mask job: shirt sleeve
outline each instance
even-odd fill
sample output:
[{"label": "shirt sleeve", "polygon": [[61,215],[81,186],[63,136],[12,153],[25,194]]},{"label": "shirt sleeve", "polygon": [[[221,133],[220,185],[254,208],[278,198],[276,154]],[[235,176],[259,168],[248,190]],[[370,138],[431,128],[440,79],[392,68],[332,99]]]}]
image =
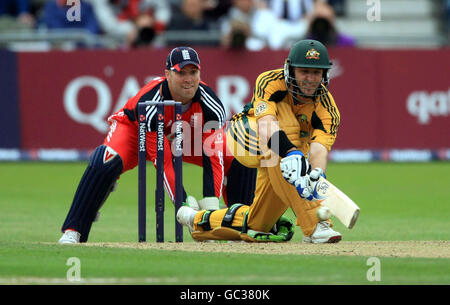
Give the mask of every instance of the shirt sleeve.
[{"label": "shirt sleeve", "polygon": [[200,84],[199,88],[200,88],[202,99],[201,105],[203,114],[204,122],[206,130],[219,129],[223,127],[225,123],[226,115],[225,109],[221,101],[210,87],[204,84]]},{"label": "shirt sleeve", "polygon": [[225,134],[223,129],[214,131],[204,132],[202,141],[203,147],[202,157],[203,175],[203,197],[216,197],[220,198],[222,195],[222,188],[224,180],[224,156]]},{"label": "shirt sleeve", "polygon": [[311,137],[311,142],[316,142],[324,145],[329,151],[336,140],[337,133],[340,123],[340,114],[338,109],[331,94],[328,91],[327,95],[320,96],[319,98],[318,106],[311,119],[313,130]]},{"label": "shirt sleeve", "polygon": [[252,113],[256,118],[258,120],[263,117],[269,115],[277,116],[277,109],[276,102],[271,101],[271,96],[272,97],[274,93],[282,89],[279,85],[279,80],[284,78],[282,70],[274,70],[265,72],[259,75],[257,79],[252,100]]}]

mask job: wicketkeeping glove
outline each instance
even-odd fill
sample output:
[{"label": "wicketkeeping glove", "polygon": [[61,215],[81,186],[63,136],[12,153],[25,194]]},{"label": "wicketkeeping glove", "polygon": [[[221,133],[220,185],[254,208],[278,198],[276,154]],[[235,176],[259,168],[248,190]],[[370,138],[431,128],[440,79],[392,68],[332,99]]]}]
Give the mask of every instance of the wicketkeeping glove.
[{"label": "wicketkeeping glove", "polygon": [[201,210],[200,209],[198,202],[194,196],[188,195],[186,199],[186,202],[182,204],[186,206],[187,206],[197,211]]}]

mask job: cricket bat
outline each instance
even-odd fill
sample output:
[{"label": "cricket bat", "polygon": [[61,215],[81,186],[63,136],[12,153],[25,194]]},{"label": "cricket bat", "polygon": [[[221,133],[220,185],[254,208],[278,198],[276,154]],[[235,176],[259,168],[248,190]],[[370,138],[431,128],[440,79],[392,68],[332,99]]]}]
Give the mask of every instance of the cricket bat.
[{"label": "cricket bat", "polygon": [[343,223],[347,228],[351,229],[355,224],[358,218],[360,212],[360,208],[345,194],[330,182],[321,176],[316,187],[316,191],[321,196],[318,198],[325,198],[322,200],[318,200],[320,204],[329,208],[331,213]]}]

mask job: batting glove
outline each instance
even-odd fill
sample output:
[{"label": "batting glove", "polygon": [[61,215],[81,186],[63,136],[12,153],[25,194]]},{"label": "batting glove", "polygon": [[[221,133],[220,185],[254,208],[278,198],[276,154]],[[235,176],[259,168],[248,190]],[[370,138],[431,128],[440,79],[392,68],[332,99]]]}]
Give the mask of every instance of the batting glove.
[{"label": "batting glove", "polygon": [[315,168],[310,172],[309,177],[309,188],[312,196],[312,200],[322,200],[326,198],[322,196],[318,192],[317,188],[319,184],[318,183],[320,177],[326,178],[325,174],[321,168]]},{"label": "batting glove", "polygon": [[309,176],[307,175],[302,177],[301,177],[294,182],[294,186],[296,187],[297,191],[301,198],[305,199],[310,201],[314,199],[312,193],[310,186]]},{"label": "batting glove", "polygon": [[295,181],[296,181],[301,177],[303,177],[307,175],[310,169],[310,166],[305,156],[301,151],[296,150],[288,153],[286,157],[282,158],[280,162],[280,166],[281,172],[284,178],[290,183],[294,185]]},{"label": "batting glove", "polygon": [[296,150],[288,153],[287,156],[280,161],[280,166],[281,172],[283,176],[288,182],[296,187],[297,191],[301,198],[308,200],[312,200],[313,199],[309,185],[309,178],[307,174],[310,170],[310,166],[307,160],[304,155],[301,151]]}]

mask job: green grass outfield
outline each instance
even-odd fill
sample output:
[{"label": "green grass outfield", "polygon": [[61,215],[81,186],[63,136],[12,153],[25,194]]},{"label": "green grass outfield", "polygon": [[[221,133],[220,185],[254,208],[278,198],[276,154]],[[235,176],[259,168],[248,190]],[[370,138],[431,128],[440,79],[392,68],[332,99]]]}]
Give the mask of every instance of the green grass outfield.
[{"label": "green grass outfield", "polygon": [[[224,244],[210,244],[197,251],[186,251],[181,244],[169,251],[164,246],[140,247],[137,242],[137,169],[123,175],[119,180],[118,188],[109,198],[101,211],[100,221],[93,225],[89,241],[90,245],[61,246],[56,243],[60,236],[60,228],[70,206],[73,194],[87,163],[0,163],[0,284],[66,284],[70,266],[65,265],[71,256],[80,260],[81,283],[94,284],[444,284],[450,284],[450,220],[450,201],[448,195],[450,184],[450,162],[422,163],[344,163],[330,163],[327,177],[361,207],[360,219],[351,231],[335,220],[335,229],[343,234],[343,242],[333,245],[324,245],[322,254],[318,245],[301,244],[301,230],[297,227],[293,240],[289,243],[293,249],[315,249],[313,254],[276,251],[273,244],[268,247],[269,251],[254,251],[251,244],[227,244],[222,252],[207,250]],[[189,165],[184,165],[184,181],[186,190],[198,198],[201,194],[201,168]],[[442,241],[429,247],[428,256],[417,253],[412,245],[410,255],[397,255],[396,241]],[[154,170],[148,165],[148,241],[155,242],[153,194]],[[165,217],[166,245],[174,245],[174,211],[171,204],[167,204]],[[372,282],[366,277],[369,270],[368,259],[373,256],[379,258],[381,280]],[[368,242],[375,250],[358,254],[358,246],[350,256],[342,247],[356,245],[360,242]],[[379,254],[377,241],[385,241],[393,247],[391,254]],[[248,246],[249,252],[239,253],[230,250],[238,246],[242,249]],[[185,242],[192,246],[192,241],[186,229],[184,235]],[[293,217],[289,211],[286,216]]]}]

